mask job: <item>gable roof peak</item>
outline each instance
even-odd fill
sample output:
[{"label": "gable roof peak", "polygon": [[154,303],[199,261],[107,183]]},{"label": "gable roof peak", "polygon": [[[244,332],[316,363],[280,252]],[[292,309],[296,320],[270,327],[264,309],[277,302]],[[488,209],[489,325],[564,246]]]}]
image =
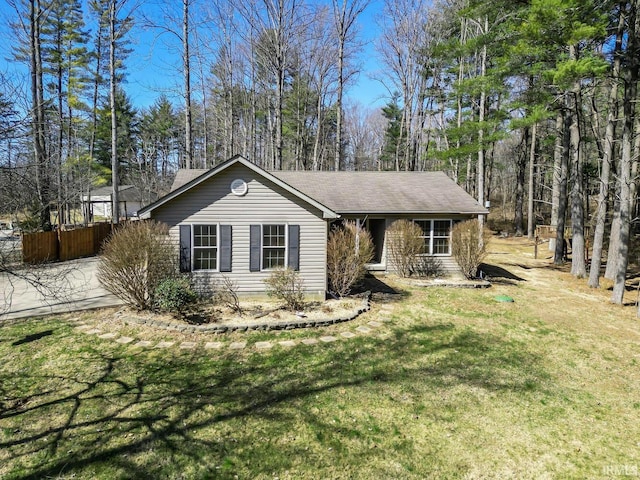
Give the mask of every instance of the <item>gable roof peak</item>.
[{"label": "gable roof peak", "polygon": [[[266,170],[251,162],[242,155],[238,154],[232,157],[228,160],[208,170],[183,169],[185,173],[180,174],[181,170],[179,170],[170,193],[151,204],[141,209],[138,214],[140,218],[149,218],[152,211],[170,201],[184,192],[219,174],[233,165],[240,164],[251,170],[260,176],[274,183],[300,199],[319,209],[322,213],[324,218],[339,218],[338,214],[315,199],[300,191],[286,183]],[[179,174],[181,176],[180,180],[185,182],[181,184],[177,184]]]}]

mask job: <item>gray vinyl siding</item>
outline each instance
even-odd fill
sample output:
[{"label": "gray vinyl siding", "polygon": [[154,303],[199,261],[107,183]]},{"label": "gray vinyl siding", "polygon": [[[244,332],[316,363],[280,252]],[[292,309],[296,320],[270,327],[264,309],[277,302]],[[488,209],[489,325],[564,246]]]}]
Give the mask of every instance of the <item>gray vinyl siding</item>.
[{"label": "gray vinyl siding", "polygon": [[[305,291],[310,295],[324,296],[326,291],[326,255],[327,223],[322,217],[322,212],[240,164],[231,166],[217,175],[152,211],[152,219],[168,224],[173,239],[179,244],[179,224],[211,224],[230,225],[232,229],[232,271],[225,273],[194,271],[194,276],[203,280],[220,278],[224,275],[237,284],[239,294],[264,294],[265,287],[263,280],[269,276],[269,272],[250,272],[249,266],[250,252],[250,226],[260,224],[300,225],[299,252],[299,273],[304,282]],[[232,180],[242,178],[248,185],[248,191],[243,197],[231,194],[230,187]]]},{"label": "gray vinyl siding", "polygon": [[[457,222],[467,220],[471,218],[477,218],[476,216],[464,215],[443,215],[409,214],[407,215],[400,215],[381,217],[372,215],[367,217],[371,220],[384,218],[385,222],[385,228],[388,228],[395,221],[401,219],[407,219],[412,220],[416,219],[431,220],[453,220],[453,225]],[[435,257],[441,268],[443,275],[454,275],[461,274],[461,269],[457,262],[452,255],[437,255]],[[378,264],[369,264],[369,270],[375,272],[375,271],[392,272],[391,266],[387,259],[387,242],[385,233],[385,237],[382,252],[382,261]],[[364,218],[365,214],[358,216],[345,216],[346,219]]]}]

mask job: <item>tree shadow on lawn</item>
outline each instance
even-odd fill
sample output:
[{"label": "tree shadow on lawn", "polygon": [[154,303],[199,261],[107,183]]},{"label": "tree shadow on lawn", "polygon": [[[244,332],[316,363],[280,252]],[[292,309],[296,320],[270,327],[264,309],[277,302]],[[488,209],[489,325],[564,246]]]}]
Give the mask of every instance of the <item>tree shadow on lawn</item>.
[{"label": "tree shadow on lawn", "polygon": [[484,274],[488,280],[494,283],[504,283],[513,284],[515,280],[515,282],[527,281],[525,279],[502,267],[495,265],[484,263],[482,263],[479,268]]},{"label": "tree shadow on lawn", "polygon": [[[17,396],[3,390],[4,400],[0,403],[1,455],[12,466],[8,478],[40,478],[105,472],[111,478],[162,478],[188,469],[200,476],[221,476],[243,468],[257,476],[288,468],[292,458],[300,458],[299,446],[271,440],[290,434],[292,417],[304,425],[318,424],[327,429],[316,441],[323,443],[354,434],[328,422],[333,402],[341,398],[340,389],[363,388],[361,409],[381,384],[399,391],[409,388],[446,388],[462,385],[518,392],[537,390],[548,377],[537,356],[527,352],[525,346],[491,335],[443,324],[394,330],[393,339],[385,341],[368,337],[316,347],[298,347],[294,350],[277,349],[267,353],[231,354],[214,357],[197,352],[183,353],[154,350],[139,351],[111,344],[103,349],[84,346],[77,361],[89,366],[79,369],[77,375],[39,373],[37,367],[22,379],[33,391]],[[348,453],[366,468],[367,457],[378,453],[362,446],[362,450]],[[326,403],[316,403],[319,395]]]},{"label": "tree shadow on lawn", "polygon": [[401,301],[409,295],[409,291],[396,288],[383,281],[383,276],[368,273],[365,277],[355,288],[354,286],[352,293],[355,295],[362,294],[370,291],[372,300],[383,303],[392,303]]},{"label": "tree shadow on lawn", "polygon": [[49,329],[50,330],[45,330],[40,332],[28,335],[19,340],[14,341],[12,344],[14,346],[22,345],[23,344],[32,342],[53,334],[53,330]]}]

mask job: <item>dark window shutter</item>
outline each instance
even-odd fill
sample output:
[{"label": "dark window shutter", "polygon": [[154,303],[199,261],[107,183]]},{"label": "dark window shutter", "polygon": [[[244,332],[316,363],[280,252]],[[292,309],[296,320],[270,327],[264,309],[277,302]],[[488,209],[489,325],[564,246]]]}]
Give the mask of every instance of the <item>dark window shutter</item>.
[{"label": "dark window shutter", "polygon": [[219,272],[232,272],[232,225],[220,225],[220,265]]},{"label": "dark window shutter", "polygon": [[261,225],[250,225],[250,262],[249,268],[251,272],[261,271],[260,265],[261,249]]},{"label": "dark window shutter", "polygon": [[180,225],[179,227],[180,241],[180,251],[179,266],[181,272],[187,272],[191,271],[191,225]]},{"label": "dark window shutter", "polygon": [[299,270],[299,247],[300,225],[288,225],[288,267],[294,270]]}]

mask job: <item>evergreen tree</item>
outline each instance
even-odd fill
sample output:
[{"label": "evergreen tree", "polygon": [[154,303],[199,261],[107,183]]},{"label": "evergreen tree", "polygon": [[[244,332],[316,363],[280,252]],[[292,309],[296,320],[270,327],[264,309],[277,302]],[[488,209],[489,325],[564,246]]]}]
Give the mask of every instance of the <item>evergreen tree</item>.
[{"label": "evergreen tree", "polygon": [[[138,125],[137,112],[131,103],[130,99],[122,89],[117,89],[115,99],[115,107],[117,123],[117,154],[120,161],[120,172],[125,174],[135,160],[137,153],[137,141]],[[98,111],[98,115],[96,135],[95,158],[100,165],[107,168],[112,169],[111,158],[112,154],[111,149],[112,133],[111,116],[111,106],[107,100]]]},{"label": "evergreen tree", "polygon": [[178,116],[169,100],[163,95],[157,99],[151,107],[140,115],[139,136],[141,162],[150,170],[165,178],[177,167],[177,158],[179,147],[179,137]]},{"label": "evergreen tree", "polygon": [[381,170],[394,170],[399,171],[405,160],[405,141],[406,133],[403,129],[403,110],[398,104],[399,93],[395,93],[391,101],[382,109],[382,113],[388,122],[385,134],[383,148],[380,157]]},{"label": "evergreen tree", "polygon": [[66,201],[72,196],[76,197],[76,193],[69,190],[71,179],[65,178],[65,174],[74,171],[64,166],[70,157],[79,156],[78,134],[77,130],[79,123],[75,111],[87,109],[83,99],[89,80],[87,73],[90,55],[87,48],[88,34],[84,29],[81,5],[78,0],[54,0],[50,6],[46,21],[42,27],[42,40],[43,72],[48,80],[46,86],[56,110],[56,138],[51,154],[56,160],[58,224],[70,222],[70,209]]}]

